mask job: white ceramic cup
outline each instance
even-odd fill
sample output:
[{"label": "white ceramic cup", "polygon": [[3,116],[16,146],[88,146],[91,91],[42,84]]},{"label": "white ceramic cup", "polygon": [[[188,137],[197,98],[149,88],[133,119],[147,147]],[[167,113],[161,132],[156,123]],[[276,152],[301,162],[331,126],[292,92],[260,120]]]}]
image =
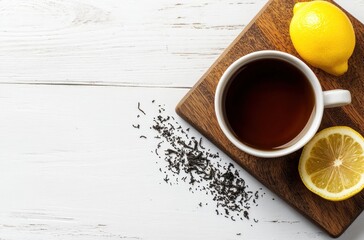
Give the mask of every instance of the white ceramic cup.
[{"label": "white ceramic cup", "polygon": [[[248,54],[240,58],[228,67],[218,83],[215,95],[215,111],[219,125],[226,137],[237,147],[241,150],[253,156],[268,158],[272,158],[287,155],[296,151],[303,147],[315,134],[320,126],[323,114],[324,108],[343,106],[351,103],[351,95],[349,91],[340,89],[326,91],[322,91],[320,83],[313,71],[302,61],[298,58],[287,53],[271,50],[264,50]],[[263,150],[254,148],[241,142],[235,135],[229,126],[225,116],[224,103],[226,89],[234,74],[246,64],[259,59],[277,59],[285,61],[291,64],[302,72],[310,83],[314,93],[314,111],[310,119],[299,135],[295,137],[295,142],[291,145],[282,148],[271,150]]]}]

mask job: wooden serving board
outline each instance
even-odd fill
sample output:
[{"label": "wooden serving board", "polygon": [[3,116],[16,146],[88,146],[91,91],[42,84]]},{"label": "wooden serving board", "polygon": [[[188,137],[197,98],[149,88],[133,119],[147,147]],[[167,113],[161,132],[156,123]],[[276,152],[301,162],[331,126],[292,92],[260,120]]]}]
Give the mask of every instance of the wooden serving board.
[{"label": "wooden serving board", "polygon": [[[290,40],[289,33],[289,24],[292,17],[292,10],[296,0],[270,0],[260,12],[222,54],[181,101],[176,108],[177,113],[214,143],[257,179],[304,215],[327,231],[333,237],[339,237],[361,213],[364,207],[364,191],[347,200],[339,202],[332,202],[319,197],[308,190],[301,181],[297,169],[301,150],[288,156],[274,159],[262,159],[251,156],[234,147],[223,134],[218,125],[214,109],[214,96],[217,84],[220,78],[229,65],[243,55],[257,50],[274,49],[290,53],[299,57]],[[312,68],[319,78],[324,90],[341,88],[350,90],[352,94],[352,104],[341,108],[326,109],[320,129],[338,125],[349,126],[364,135],[364,25],[347,13],[355,29],[357,41],[353,56],[349,59],[349,71],[340,77],[332,76],[316,68]]]}]

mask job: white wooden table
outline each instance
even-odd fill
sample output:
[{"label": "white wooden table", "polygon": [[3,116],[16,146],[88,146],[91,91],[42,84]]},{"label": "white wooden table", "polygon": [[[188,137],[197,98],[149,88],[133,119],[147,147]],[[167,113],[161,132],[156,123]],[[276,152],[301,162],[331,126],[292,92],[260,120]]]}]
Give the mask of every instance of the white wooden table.
[{"label": "white wooden table", "polygon": [[[174,113],[175,106],[206,70],[262,7],[268,0],[207,0],[201,1],[153,0],[0,0],[0,240],[115,239],[248,239],[253,240],[264,239],[295,240],[312,239],[331,239],[328,235],[290,207],[239,167],[235,166],[252,191],[259,190],[259,205],[249,209],[251,218],[234,221],[216,213],[216,204],[210,196],[200,192],[191,193],[189,183],[172,184],[163,180],[166,174],[160,171],[166,163],[154,153],[156,147],[155,130],[151,127],[161,105],[166,110],[164,114],[174,117],[185,130],[190,127]],[[364,240],[364,215],[362,213],[339,240]],[[364,0],[339,0],[339,4],[364,23]],[[202,136],[203,147],[221,155],[221,161],[227,164],[232,161]],[[192,128],[188,134],[200,140],[199,133]]]}]

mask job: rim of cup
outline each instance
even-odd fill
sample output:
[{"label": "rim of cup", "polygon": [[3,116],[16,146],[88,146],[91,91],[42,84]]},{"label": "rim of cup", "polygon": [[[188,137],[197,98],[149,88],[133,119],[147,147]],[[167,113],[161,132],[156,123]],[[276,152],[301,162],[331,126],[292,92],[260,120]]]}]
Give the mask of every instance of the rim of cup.
[{"label": "rim of cup", "polygon": [[[253,156],[267,158],[272,158],[284,156],[294,152],[302,148],[316,133],[321,123],[324,109],[324,105],[323,92],[319,81],[311,68],[298,58],[290,54],[275,50],[262,50],[260,51],[253,52],[241,57],[229,66],[223,74],[218,83],[215,94],[215,112],[220,128],[231,143],[241,150]],[[301,132],[303,136],[290,146],[271,150],[263,150],[254,148],[241,142],[235,135],[229,126],[225,117],[224,105],[225,91],[234,73],[243,66],[248,63],[260,59],[280,59],[294,66],[302,72],[310,83],[314,93],[315,103],[313,114],[309,121]]]}]

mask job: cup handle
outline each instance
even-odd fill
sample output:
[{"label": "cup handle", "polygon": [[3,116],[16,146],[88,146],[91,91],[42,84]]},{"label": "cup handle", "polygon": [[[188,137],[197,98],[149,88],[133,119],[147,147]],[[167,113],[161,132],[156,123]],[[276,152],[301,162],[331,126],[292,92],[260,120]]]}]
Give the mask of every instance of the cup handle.
[{"label": "cup handle", "polygon": [[333,90],[323,91],[324,105],[325,108],[330,108],[343,106],[347,105],[351,103],[351,93],[347,90],[339,89],[337,89]]}]

